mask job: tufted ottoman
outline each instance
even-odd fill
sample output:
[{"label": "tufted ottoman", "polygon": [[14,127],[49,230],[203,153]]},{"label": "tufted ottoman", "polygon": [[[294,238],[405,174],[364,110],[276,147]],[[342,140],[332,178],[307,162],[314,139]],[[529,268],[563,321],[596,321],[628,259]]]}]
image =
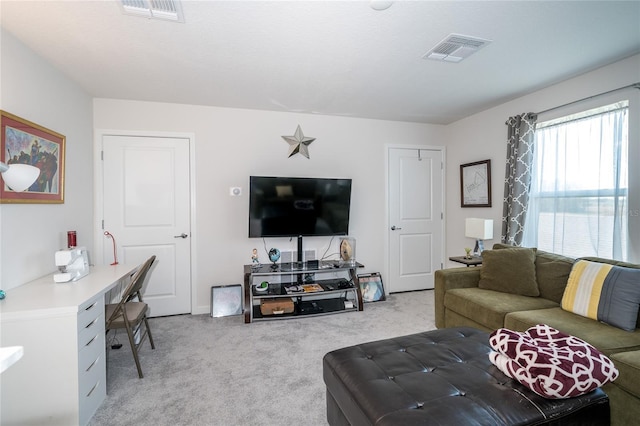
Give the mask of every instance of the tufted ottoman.
[{"label": "tufted ottoman", "polygon": [[607,395],[599,389],[577,398],[549,400],[541,397],[504,375],[490,363],[488,355],[490,348],[487,333],[472,328],[463,327],[437,330],[357,345],[329,352],[323,359],[323,375],[326,386],[327,416],[330,425],[403,425],[609,425],[609,403]]}]

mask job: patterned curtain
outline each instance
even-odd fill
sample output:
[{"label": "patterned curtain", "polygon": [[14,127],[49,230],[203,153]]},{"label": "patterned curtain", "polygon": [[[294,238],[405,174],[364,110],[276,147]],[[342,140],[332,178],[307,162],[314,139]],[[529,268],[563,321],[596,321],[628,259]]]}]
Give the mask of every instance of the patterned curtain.
[{"label": "patterned curtain", "polygon": [[534,151],[534,134],[537,115],[532,113],[511,117],[507,120],[508,132],[505,180],[501,238],[502,243],[518,246],[522,243],[523,234],[529,196],[531,177],[531,169]]}]

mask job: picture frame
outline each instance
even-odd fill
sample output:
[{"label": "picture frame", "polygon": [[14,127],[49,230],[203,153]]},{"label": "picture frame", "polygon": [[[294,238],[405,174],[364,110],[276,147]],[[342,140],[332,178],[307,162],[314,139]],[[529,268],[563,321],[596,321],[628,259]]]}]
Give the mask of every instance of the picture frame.
[{"label": "picture frame", "polygon": [[243,314],[242,284],[231,284],[233,285],[213,286],[211,288],[211,317],[222,317]]},{"label": "picture frame", "polygon": [[461,207],[492,207],[491,194],[491,160],[484,160],[460,165],[461,204]]},{"label": "picture frame", "polygon": [[0,203],[64,203],[65,148],[66,142],[66,136],[4,111],[0,111],[1,150],[0,155],[0,161],[10,165],[16,163],[29,164],[40,168],[40,175],[34,184],[23,192],[14,192],[2,182],[0,186]]},{"label": "picture frame", "polygon": [[373,273],[357,275],[358,281],[362,296],[363,302],[374,302],[387,300],[385,293],[381,275],[377,272]]}]

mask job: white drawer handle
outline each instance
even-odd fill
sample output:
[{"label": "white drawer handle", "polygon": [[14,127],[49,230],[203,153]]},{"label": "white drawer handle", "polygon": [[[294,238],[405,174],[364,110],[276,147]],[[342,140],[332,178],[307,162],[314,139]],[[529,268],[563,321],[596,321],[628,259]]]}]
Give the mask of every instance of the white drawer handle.
[{"label": "white drawer handle", "polygon": [[86,396],[87,397],[89,397],[94,391],[98,386],[100,383],[100,381],[98,381],[92,388],[88,393]]},{"label": "white drawer handle", "polygon": [[97,363],[100,358],[100,357],[96,358],[89,366],[85,371],[88,372],[92,369],[93,366]]},{"label": "white drawer handle", "polygon": [[93,343],[96,339],[98,336],[99,335],[95,335],[90,341],[85,344],[85,347],[87,347]]},{"label": "white drawer handle", "polygon": [[85,311],[88,311],[95,307],[98,303],[97,301],[95,302],[91,305],[86,308],[85,307]]}]

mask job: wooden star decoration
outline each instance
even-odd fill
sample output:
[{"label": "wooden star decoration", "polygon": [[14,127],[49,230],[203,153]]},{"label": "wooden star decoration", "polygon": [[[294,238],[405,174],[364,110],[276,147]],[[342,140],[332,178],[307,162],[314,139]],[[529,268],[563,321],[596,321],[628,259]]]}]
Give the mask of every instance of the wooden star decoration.
[{"label": "wooden star decoration", "polygon": [[288,158],[294,155],[299,153],[309,159],[310,158],[309,154],[308,147],[316,138],[305,137],[299,124],[298,125],[294,136],[281,136],[290,146]]}]

